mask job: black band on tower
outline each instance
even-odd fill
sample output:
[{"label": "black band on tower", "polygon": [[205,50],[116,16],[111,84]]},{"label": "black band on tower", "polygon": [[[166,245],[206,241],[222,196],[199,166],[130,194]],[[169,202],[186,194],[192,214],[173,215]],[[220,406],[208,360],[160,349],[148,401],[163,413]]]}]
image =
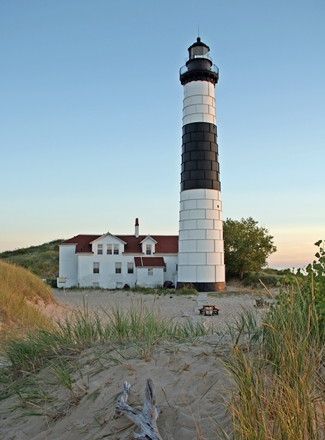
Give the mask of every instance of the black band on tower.
[{"label": "black band on tower", "polygon": [[217,133],[216,125],[203,122],[186,124],[183,128],[182,161],[181,184],[181,191],[200,188],[220,190],[220,182],[218,156]]},{"label": "black band on tower", "polygon": [[[199,292],[219,292],[224,290],[226,286],[226,284],[223,280],[222,282],[191,282],[191,286],[192,286]],[[188,286],[188,283],[184,282],[177,282],[177,284],[176,288],[179,289],[183,288]]]}]

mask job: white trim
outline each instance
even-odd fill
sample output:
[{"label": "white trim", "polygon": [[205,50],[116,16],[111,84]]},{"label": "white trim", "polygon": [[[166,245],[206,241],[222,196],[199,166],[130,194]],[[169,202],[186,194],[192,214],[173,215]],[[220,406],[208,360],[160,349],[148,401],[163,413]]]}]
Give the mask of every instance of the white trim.
[{"label": "white trim", "polygon": [[110,236],[114,238],[120,242],[121,243],[125,245],[127,244],[127,243],[116,236],[108,232],[108,233],[105,234],[94,240],[89,243],[92,244],[93,244],[102,239],[108,236]]}]

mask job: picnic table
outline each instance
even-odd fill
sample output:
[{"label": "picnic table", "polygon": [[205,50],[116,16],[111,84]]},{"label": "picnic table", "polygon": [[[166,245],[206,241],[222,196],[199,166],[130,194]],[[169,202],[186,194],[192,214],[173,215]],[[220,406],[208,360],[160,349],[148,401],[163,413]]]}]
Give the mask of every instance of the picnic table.
[{"label": "picnic table", "polygon": [[199,308],[200,315],[209,316],[218,315],[220,310],[221,309],[216,308],[216,306],[212,304],[205,304],[207,305],[202,305],[202,308]]}]

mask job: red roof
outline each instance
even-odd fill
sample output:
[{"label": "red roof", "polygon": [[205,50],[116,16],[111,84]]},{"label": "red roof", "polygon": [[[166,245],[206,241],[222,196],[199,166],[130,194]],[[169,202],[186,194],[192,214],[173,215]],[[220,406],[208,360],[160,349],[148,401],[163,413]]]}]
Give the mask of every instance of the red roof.
[{"label": "red roof", "polygon": [[[178,253],[178,236],[166,236],[150,235],[157,243],[155,246],[155,253]],[[119,238],[127,243],[125,246],[125,253],[142,253],[142,247],[140,243],[143,240],[148,236],[144,235],[141,235],[138,237],[133,236],[115,235]]]},{"label": "red roof", "polygon": [[78,235],[70,239],[64,241],[60,244],[76,244],[76,253],[83,252],[87,253],[92,252],[92,247],[90,243],[94,240],[102,236],[100,235]]},{"label": "red roof", "polygon": [[137,267],[165,267],[165,263],[163,257],[134,257],[135,265]]},{"label": "red roof", "polygon": [[[178,254],[178,236],[150,235],[157,243],[155,246],[155,253],[158,254],[163,253],[161,254],[167,253]],[[60,244],[76,244],[76,253],[80,253],[84,252],[87,253],[92,252],[91,242],[101,237],[101,235],[78,235],[70,239],[64,241]],[[116,235],[116,237],[127,243],[124,248],[124,253],[142,253],[142,247],[140,242],[148,236],[144,235],[137,237],[133,235]]]}]

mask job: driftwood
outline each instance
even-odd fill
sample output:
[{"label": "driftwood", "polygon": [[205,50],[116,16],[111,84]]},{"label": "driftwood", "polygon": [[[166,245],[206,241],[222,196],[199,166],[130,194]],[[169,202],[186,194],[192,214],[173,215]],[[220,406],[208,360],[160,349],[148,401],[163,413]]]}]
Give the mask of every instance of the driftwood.
[{"label": "driftwood", "polygon": [[119,398],[116,405],[114,417],[121,413],[127,417],[140,428],[140,434],[134,433],[134,438],[145,440],[162,440],[157,427],[156,421],[159,415],[160,411],[156,405],[155,392],[155,387],[150,377],[146,382],[144,405],[142,411],[136,409],[127,404],[128,395],[131,385],[125,381],[122,388],[122,393]]}]

